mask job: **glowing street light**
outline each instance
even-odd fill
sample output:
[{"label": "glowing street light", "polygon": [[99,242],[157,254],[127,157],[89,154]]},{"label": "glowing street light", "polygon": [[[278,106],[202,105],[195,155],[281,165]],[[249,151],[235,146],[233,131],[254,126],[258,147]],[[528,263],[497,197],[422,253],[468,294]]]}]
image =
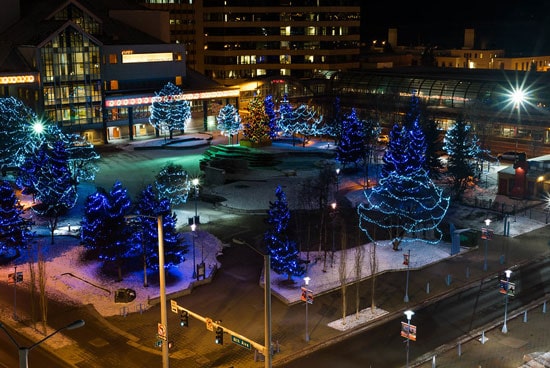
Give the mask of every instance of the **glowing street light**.
[{"label": "glowing street light", "polygon": [[197,279],[196,265],[195,248],[195,236],[196,224],[194,223],[192,224],[191,225],[192,234],[193,256],[193,273],[192,275],[193,279]]},{"label": "glowing street light", "polygon": [[410,344],[411,336],[414,336],[414,334],[411,335],[411,319],[412,317],[415,313],[411,310],[406,310],[404,313],[407,319],[407,325],[406,334],[405,334],[407,339],[406,348],[406,368],[410,367],[409,366],[409,356]]},{"label": "glowing street light", "polygon": [[502,333],[506,334],[508,332],[507,325],[507,313],[508,297],[510,290],[510,279],[512,272],[512,271],[508,269],[509,270],[503,271],[505,272],[506,280],[505,287],[501,288],[501,292],[504,291],[505,297],[505,298],[504,320],[502,329]]},{"label": "glowing street light", "polygon": [[308,328],[308,304],[310,304],[308,293],[311,293],[311,291],[307,289],[309,282],[311,278],[307,276],[303,278],[305,285],[305,286],[302,290],[302,298],[305,303],[305,342],[309,342],[310,338]]},{"label": "glowing street light", "polygon": [[1,322],[0,327],[6,333],[9,338],[13,343],[19,350],[19,368],[29,368],[28,359],[28,355],[31,350],[56,334],[64,330],[70,330],[79,328],[85,325],[85,321],[81,319],[75,321],[70,324],[63,327],[55,331],[41,340],[35,343],[28,347],[24,347],[20,345],[8,331]]},{"label": "glowing street light", "polygon": [[490,237],[490,231],[489,227],[491,222],[491,219],[484,220],[486,227],[484,230],[486,234],[483,235],[483,229],[482,230],[482,234],[484,238],[485,242],[484,257],[484,262],[483,271],[487,271],[488,268],[487,263],[488,243],[488,241]]}]

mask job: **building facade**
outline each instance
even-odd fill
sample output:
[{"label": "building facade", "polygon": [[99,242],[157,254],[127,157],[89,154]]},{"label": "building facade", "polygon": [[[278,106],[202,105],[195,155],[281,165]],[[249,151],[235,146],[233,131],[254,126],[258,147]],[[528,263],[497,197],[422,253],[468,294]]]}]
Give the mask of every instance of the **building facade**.
[{"label": "building facade", "polygon": [[328,71],[348,70],[359,67],[360,41],[360,1],[324,0],[268,1],[222,0],[139,0],[143,5],[155,10],[166,10],[170,12],[170,41],[186,45],[188,64],[190,68],[226,86],[238,85],[254,78],[278,76],[290,76],[296,78],[310,78]]},{"label": "building facade", "polygon": [[[190,76],[185,64],[185,45],[167,42],[162,39],[168,37],[168,23],[168,13],[155,11],[122,1],[90,0],[43,0],[26,9],[14,13],[19,18],[6,20],[0,36],[0,96],[11,96],[20,99],[40,116],[55,123],[65,132],[78,134],[87,138],[91,143],[106,143],[116,139],[158,135],[151,125],[147,124],[152,99],[169,81],[179,87],[192,102],[194,115],[205,115],[209,103],[224,101],[236,102],[238,91],[229,90],[196,75]],[[130,26],[126,21],[134,22],[136,27]]]}]

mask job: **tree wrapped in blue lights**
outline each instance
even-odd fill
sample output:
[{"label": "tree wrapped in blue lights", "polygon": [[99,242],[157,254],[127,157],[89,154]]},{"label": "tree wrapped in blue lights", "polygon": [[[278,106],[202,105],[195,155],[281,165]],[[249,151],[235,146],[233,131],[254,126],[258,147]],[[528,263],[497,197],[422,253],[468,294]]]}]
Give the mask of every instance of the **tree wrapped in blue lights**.
[{"label": "tree wrapped in blue lights", "polygon": [[34,124],[37,120],[35,113],[21,101],[13,97],[0,98],[0,170],[4,173],[9,168],[15,168],[20,166],[28,155],[36,149],[39,144],[34,129]]},{"label": "tree wrapped in blue lights", "polygon": [[59,217],[65,213],[69,209],[73,208],[77,200],[77,193],[75,184],[69,168],[68,159],[68,154],[62,141],[56,141],[51,148],[47,143],[43,144],[34,156],[29,156],[21,167],[18,175],[17,182],[20,187],[24,187],[33,194],[38,203],[33,206],[33,211],[39,215],[48,218],[49,226],[51,233],[51,242],[54,243],[54,231],[57,227]]},{"label": "tree wrapped in blue lights", "polygon": [[127,191],[120,181],[116,181],[108,194],[102,188],[87,197],[85,202],[83,218],[81,222],[81,243],[85,247],[90,258],[96,258],[107,264],[111,264],[116,267],[118,274],[118,280],[122,281],[122,267],[125,262],[133,258],[140,249],[136,249],[137,245],[132,242],[132,229],[127,224],[126,217],[131,209],[132,203]]},{"label": "tree wrapped in blue lights", "polygon": [[304,104],[300,104],[294,111],[294,115],[298,118],[299,124],[298,123],[297,133],[303,136],[302,144],[304,147],[306,143],[309,142],[310,138],[314,136],[321,136],[327,133],[327,127],[324,125],[323,116],[319,114],[311,107]]},{"label": "tree wrapped in blue lights", "polygon": [[327,127],[327,134],[334,138],[335,144],[340,140],[342,127],[342,122],[344,119],[344,114],[341,108],[340,97],[336,97],[333,104],[332,111],[332,118],[328,120]]},{"label": "tree wrapped in blue lights", "polygon": [[138,227],[134,228],[132,240],[135,249],[138,244],[142,245],[144,259],[147,267],[154,269],[158,269],[159,264],[158,253],[158,215],[162,216],[165,259],[165,267],[169,267],[177,265],[183,261],[188,249],[181,234],[176,231],[177,216],[171,210],[170,201],[165,198],[158,200],[151,184],[142,190],[138,196],[136,206],[136,214],[139,220]]},{"label": "tree wrapped in blue lights", "polygon": [[97,163],[100,157],[96,151],[94,145],[89,142],[84,138],[75,134],[70,134],[68,135],[64,135],[68,157],[68,162],[75,188],[81,181],[91,181],[95,180],[95,175],[99,170]]},{"label": "tree wrapped in blue lights", "polygon": [[274,101],[272,95],[267,95],[264,100],[264,104],[265,112],[268,118],[269,133],[269,137],[273,140],[277,137],[279,131],[277,114]]},{"label": "tree wrapped in blue lights", "polygon": [[15,193],[11,183],[7,181],[0,181],[0,255],[7,257],[19,255],[21,249],[27,246],[28,241],[32,236],[29,223],[23,217],[24,211]]},{"label": "tree wrapped in blue lights", "polygon": [[155,93],[151,107],[151,112],[149,120],[149,123],[157,129],[157,131],[169,131],[169,138],[172,139],[174,131],[179,130],[183,133],[187,124],[188,124],[191,119],[191,109],[190,102],[179,98],[182,93],[181,89],[169,81],[160,91]]},{"label": "tree wrapped in blue lights", "polygon": [[295,276],[302,276],[305,272],[305,268],[299,257],[299,251],[295,242],[288,238],[287,231],[291,215],[288,206],[285,193],[279,185],[275,192],[276,200],[270,203],[267,221],[271,226],[264,234],[264,241],[269,253],[271,257],[271,266],[273,270],[279,274],[286,274],[289,281]]},{"label": "tree wrapped in blue lights", "polygon": [[277,124],[282,135],[286,137],[291,137],[292,139],[293,147],[295,144],[295,134],[299,131],[300,125],[299,115],[295,111],[295,109],[288,100],[286,94],[281,102],[279,108],[279,118]]},{"label": "tree wrapped in blue lights", "polygon": [[249,113],[243,117],[243,133],[244,139],[255,144],[261,143],[269,140],[270,129],[269,124],[269,118],[266,113],[263,101],[258,95],[255,95],[249,103],[247,109]]},{"label": "tree wrapped in blue lights", "polygon": [[390,133],[390,141],[384,159],[384,164],[380,181],[376,187],[365,191],[366,202],[361,203],[357,209],[360,219],[359,224],[360,228],[373,241],[370,231],[373,226],[388,231],[394,250],[398,250],[400,242],[419,240],[429,243],[438,243],[443,236],[439,226],[445,215],[449,205],[449,197],[443,195],[443,191],[435,185],[424,168],[425,152],[424,136],[416,120],[409,129],[395,125]]},{"label": "tree wrapped in blue lights", "polygon": [[169,199],[172,205],[178,205],[187,203],[187,201],[191,188],[191,181],[188,172],[180,165],[169,162],[155,177],[155,184],[154,182],[155,189],[158,194],[158,198],[165,198]]},{"label": "tree wrapped in blue lights", "polygon": [[480,169],[478,163],[481,155],[483,151],[480,146],[479,141],[476,135],[471,133],[471,126],[465,122],[461,116],[453,126],[448,129],[445,135],[443,149],[448,153],[448,161],[447,166],[449,175],[453,178],[453,192],[456,199],[460,199],[462,195],[470,183],[474,183],[480,174]]},{"label": "tree wrapped in blue lights", "polygon": [[345,167],[350,164],[354,164],[356,166],[359,161],[365,157],[365,149],[362,125],[356,114],[355,109],[352,109],[351,113],[344,118],[341,129],[341,138],[338,142],[336,152],[337,160]]},{"label": "tree wrapped in blue lights", "polygon": [[223,136],[227,136],[229,140],[227,144],[232,144],[232,139],[234,135],[236,135],[243,129],[242,120],[236,108],[232,104],[228,104],[221,108],[217,117],[217,128]]}]

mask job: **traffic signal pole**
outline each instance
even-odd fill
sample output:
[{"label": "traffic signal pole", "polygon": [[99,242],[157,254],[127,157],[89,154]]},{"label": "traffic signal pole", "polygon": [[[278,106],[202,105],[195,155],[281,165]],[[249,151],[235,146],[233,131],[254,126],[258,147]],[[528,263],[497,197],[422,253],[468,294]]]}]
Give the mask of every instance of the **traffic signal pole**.
[{"label": "traffic signal pole", "polygon": [[[184,311],[188,313],[188,315],[206,324],[206,328],[215,332],[218,328],[222,328],[224,332],[234,337],[243,342],[249,342],[254,348],[262,353],[267,361],[267,354],[270,354],[269,349],[262,345],[238,333],[223,326],[219,323],[207,317],[204,317],[186,308],[179,306],[175,300],[171,300],[171,308],[172,312],[176,313],[180,313]],[[245,344],[239,344],[243,346],[247,344]]]}]

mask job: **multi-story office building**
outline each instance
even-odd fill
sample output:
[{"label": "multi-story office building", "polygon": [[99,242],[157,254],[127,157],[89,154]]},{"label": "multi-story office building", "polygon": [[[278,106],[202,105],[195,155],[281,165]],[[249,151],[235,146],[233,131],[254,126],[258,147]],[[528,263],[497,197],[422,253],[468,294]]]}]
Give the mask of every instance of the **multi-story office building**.
[{"label": "multi-story office building", "polygon": [[192,101],[194,113],[205,115],[210,101],[238,97],[238,91],[224,88],[187,70],[185,63],[185,45],[169,42],[168,13],[149,9],[120,0],[45,0],[37,1],[27,8],[19,6],[19,0],[11,0],[10,12],[4,13],[0,27],[0,96],[13,96],[23,101],[38,114],[59,125],[63,131],[80,134],[95,143],[106,143],[111,140],[139,136],[153,136],[158,133],[147,123],[152,99],[168,82],[175,84],[185,92],[179,97]]},{"label": "multi-story office building", "polygon": [[360,2],[353,0],[288,0],[266,1],[222,0],[136,0],[149,8],[170,11],[170,38],[172,42],[183,43],[186,47],[189,67],[226,86],[237,85],[255,78],[278,76],[290,76],[297,79],[313,77],[326,72],[359,68],[360,34]]}]

